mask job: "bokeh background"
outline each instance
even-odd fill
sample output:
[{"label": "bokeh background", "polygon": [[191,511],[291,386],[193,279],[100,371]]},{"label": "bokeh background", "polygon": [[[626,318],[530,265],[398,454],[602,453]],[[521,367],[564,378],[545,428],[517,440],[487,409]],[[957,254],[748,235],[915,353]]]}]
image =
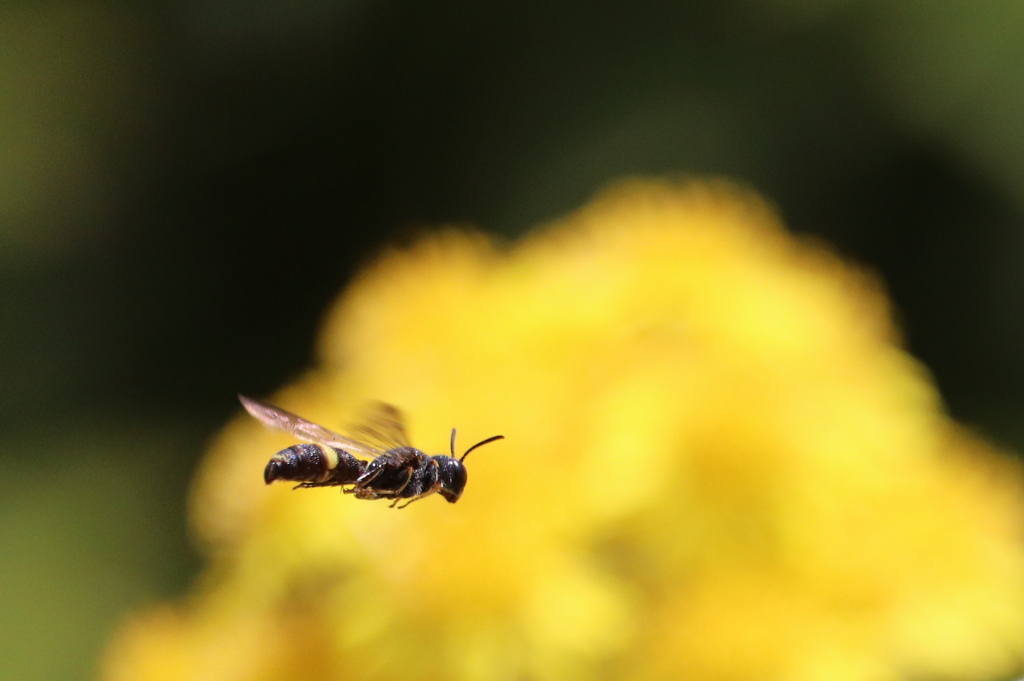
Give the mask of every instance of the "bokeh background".
[{"label": "bokeh background", "polygon": [[736,0],[613,3],[545,2],[485,3],[450,0],[152,0],[135,2],[4,0],[0,12],[0,663],[5,679],[88,679],[110,629],[135,607],[182,594],[199,567],[184,523],[188,481],[209,437],[238,408],[235,392],[266,396],[306,366],[322,310],[378,249],[438,223],[473,224],[511,238],[578,206],[603,185],[623,175],[721,174],[745,181],[772,199],[794,231],[818,236],[885,278],[911,350],[931,368],[953,415],[1008,447],[1024,450],[1024,30],[1024,4],[1012,1]]}]

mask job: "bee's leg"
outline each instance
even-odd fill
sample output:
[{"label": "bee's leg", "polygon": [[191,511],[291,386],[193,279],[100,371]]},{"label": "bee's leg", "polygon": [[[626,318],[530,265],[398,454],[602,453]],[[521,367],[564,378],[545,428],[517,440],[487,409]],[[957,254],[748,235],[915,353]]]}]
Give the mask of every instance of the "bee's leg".
[{"label": "bee's leg", "polygon": [[426,497],[436,492],[441,488],[441,484],[436,484],[435,486],[428,490],[409,499],[405,504],[395,507],[398,509],[402,509],[406,507],[413,502]]},{"label": "bee's leg", "polygon": [[327,487],[334,486],[338,486],[347,483],[343,483],[336,481],[324,481],[322,482],[303,482],[297,485],[292,489],[307,488]]},{"label": "bee's leg", "polygon": [[399,495],[407,487],[411,480],[414,472],[410,466],[407,471],[406,479],[403,483],[395,492],[396,495]]},{"label": "bee's leg", "polygon": [[395,508],[397,504],[401,501],[400,495],[403,490],[407,487],[413,475],[413,469],[409,467],[406,479],[400,487],[394,492],[395,498],[393,502],[390,506],[390,508]]},{"label": "bee's leg", "polygon": [[[432,492],[428,492],[415,496],[411,498],[405,503],[400,506],[397,506],[396,508],[400,510],[405,508],[412,503],[429,495]],[[396,507],[394,506],[392,503],[392,507]]]},{"label": "bee's leg", "polygon": [[356,480],[355,485],[360,488],[366,488],[374,479],[378,477],[383,470],[384,469],[379,467],[372,470],[369,470],[360,475]]}]

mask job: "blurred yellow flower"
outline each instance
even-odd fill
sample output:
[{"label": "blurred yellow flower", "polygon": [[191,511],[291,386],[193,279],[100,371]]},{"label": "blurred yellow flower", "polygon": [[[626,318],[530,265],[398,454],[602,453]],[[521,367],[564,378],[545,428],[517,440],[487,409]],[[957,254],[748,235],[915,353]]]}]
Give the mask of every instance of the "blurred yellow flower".
[{"label": "blurred yellow flower", "polygon": [[372,398],[386,400],[405,410],[414,442],[429,453],[445,453],[452,425],[466,445],[500,432],[508,438],[467,458],[469,484],[457,506],[434,496],[400,511],[324,489],[293,491],[287,483],[264,487],[261,471],[272,453],[295,442],[240,414],[216,442],[197,479],[192,508],[195,527],[209,555],[209,567],[188,601],[152,611],[127,624],[109,649],[103,672],[109,681],[175,679],[318,679],[404,681],[555,680],[873,681],[917,678],[992,679],[1014,672],[1024,648],[1024,552],[1019,471],[948,420],[925,371],[898,346],[887,304],[875,281],[811,243],[791,237],[759,198],[729,185],[636,182],[615,187],[578,212],[507,249],[478,234],[445,231],[382,257],[343,296],[322,332],[319,365],[273,400],[318,423],[343,430]]}]

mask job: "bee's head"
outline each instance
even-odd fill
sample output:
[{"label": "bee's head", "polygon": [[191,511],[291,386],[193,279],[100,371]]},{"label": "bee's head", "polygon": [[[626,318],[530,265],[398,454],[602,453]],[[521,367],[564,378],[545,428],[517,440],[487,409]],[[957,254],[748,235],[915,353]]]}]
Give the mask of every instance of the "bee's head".
[{"label": "bee's head", "polygon": [[438,493],[450,503],[454,503],[459,500],[465,488],[467,481],[467,472],[465,466],[460,460],[447,456],[440,455],[432,457],[438,463],[438,479],[440,486]]},{"label": "bee's head", "polygon": [[450,446],[451,456],[437,456],[433,457],[438,464],[440,488],[438,492],[450,503],[454,503],[459,500],[465,488],[467,481],[467,472],[463,462],[470,452],[483,445],[504,438],[500,435],[486,439],[472,446],[459,458],[455,459],[455,447],[456,431],[453,427]]}]

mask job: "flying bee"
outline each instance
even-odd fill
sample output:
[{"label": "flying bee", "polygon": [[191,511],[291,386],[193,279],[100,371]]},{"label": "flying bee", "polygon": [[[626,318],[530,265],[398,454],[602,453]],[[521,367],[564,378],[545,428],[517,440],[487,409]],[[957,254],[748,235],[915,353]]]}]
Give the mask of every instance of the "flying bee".
[{"label": "flying bee", "polygon": [[279,479],[298,482],[297,487],[341,486],[344,492],[365,500],[392,499],[391,508],[404,500],[400,508],[436,492],[452,504],[459,500],[467,483],[467,473],[463,462],[470,452],[483,445],[504,438],[501,434],[488,438],[467,449],[459,459],[455,454],[456,431],[453,427],[450,443],[450,455],[428,455],[409,444],[400,412],[392,405],[378,404],[373,418],[356,430],[358,437],[346,437],[278,407],[239,395],[239,399],[247,411],[266,426],[287,432],[308,443],[294,445],[275,454],[265,467],[264,478],[267,485]]}]

